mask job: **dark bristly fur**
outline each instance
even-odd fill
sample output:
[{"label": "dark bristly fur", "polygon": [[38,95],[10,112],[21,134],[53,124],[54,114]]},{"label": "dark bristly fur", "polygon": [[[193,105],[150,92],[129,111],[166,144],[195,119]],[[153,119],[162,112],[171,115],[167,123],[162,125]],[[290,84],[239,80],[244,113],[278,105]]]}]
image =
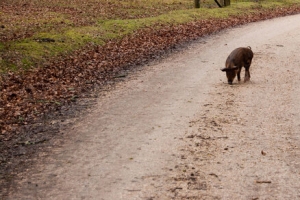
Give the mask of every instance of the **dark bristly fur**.
[{"label": "dark bristly fur", "polygon": [[252,53],[251,47],[247,46],[249,47],[241,47],[234,50],[231,53],[228,57],[225,64],[225,68],[221,69],[222,71],[226,72],[226,74],[228,81],[229,84],[232,84],[233,81],[236,75],[237,75],[238,81],[240,81],[240,73],[243,66],[245,69],[245,76],[244,80],[245,82],[249,80],[250,80],[250,74],[249,69],[252,61],[253,55],[253,51]]}]

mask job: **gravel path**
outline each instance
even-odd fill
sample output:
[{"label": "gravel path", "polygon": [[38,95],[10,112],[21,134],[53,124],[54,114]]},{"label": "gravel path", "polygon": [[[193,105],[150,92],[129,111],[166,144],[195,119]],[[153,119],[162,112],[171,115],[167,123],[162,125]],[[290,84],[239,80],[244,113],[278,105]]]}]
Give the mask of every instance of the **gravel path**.
[{"label": "gravel path", "polygon": [[[148,199],[300,199],[300,160],[297,159],[300,153],[300,86],[300,14],[252,24],[224,31],[218,34],[199,40],[184,50],[174,54],[159,63],[154,63],[141,71],[131,74],[124,83],[119,83],[115,89],[106,93],[91,113],[84,117],[64,134],[68,139],[60,148],[54,149],[52,155],[40,155],[38,164],[20,175],[16,183],[16,189],[10,193],[9,199]],[[219,70],[224,66],[226,57],[235,47],[251,46],[254,53],[250,82],[228,85],[225,74]]]}]

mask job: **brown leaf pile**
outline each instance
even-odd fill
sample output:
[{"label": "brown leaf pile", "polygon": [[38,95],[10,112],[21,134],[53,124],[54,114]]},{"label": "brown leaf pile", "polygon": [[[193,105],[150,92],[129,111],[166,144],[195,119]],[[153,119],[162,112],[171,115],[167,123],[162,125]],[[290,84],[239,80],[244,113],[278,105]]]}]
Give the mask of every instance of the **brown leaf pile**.
[{"label": "brown leaf pile", "polygon": [[220,31],[221,29],[270,18],[298,13],[300,12],[300,7],[295,6],[287,8],[278,8],[271,11],[270,10],[247,14],[239,17],[234,16],[227,19],[208,19],[175,26],[171,25],[161,25],[161,29],[155,29],[149,28],[139,31],[132,35],[125,37],[121,40],[108,42],[105,46],[89,46],[79,51],[68,57],[60,58],[46,66],[25,72],[11,73],[2,76],[0,80],[0,141],[9,140],[17,131],[20,125],[32,123],[51,111],[58,109],[63,105],[70,103],[96,85],[104,84],[116,75],[120,71],[134,65],[141,64],[170,49],[178,44],[196,39],[202,36]]},{"label": "brown leaf pile", "polygon": [[[0,0],[0,7],[1,12],[0,25],[0,41],[9,41],[19,39],[24,39],[33,36],[36,32],[41,31],[45,32],[50,31],[55,27],[55,30],[62,30],[67,27],[78,27],[90,25],[95,23],[100,19],[133,19],[157,16],[172,10],[187,9],[186,5],[179,2],[168,6],[168,5],[158,3],[149,7],[149,3],[144,5],[143,3],[136,2],[128,3],[131,1],[116,1],[98,0],[98,2],[77,0],[68,1],[56,0],[41,0],[37,1],[21,0]],[[143,10],[143,12],[131,12],[134,10]]]}]

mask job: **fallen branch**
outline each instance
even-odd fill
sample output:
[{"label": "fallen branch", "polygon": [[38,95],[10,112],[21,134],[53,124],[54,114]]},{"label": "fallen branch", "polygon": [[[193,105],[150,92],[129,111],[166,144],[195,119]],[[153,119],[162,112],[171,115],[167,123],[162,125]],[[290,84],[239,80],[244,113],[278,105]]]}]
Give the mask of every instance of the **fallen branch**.
[{"label": "fallen branch", "polygon": [[266,183],[270,184],[272,182],[270,181],[262,181],[258,180],[255,182],[261,184]]}]

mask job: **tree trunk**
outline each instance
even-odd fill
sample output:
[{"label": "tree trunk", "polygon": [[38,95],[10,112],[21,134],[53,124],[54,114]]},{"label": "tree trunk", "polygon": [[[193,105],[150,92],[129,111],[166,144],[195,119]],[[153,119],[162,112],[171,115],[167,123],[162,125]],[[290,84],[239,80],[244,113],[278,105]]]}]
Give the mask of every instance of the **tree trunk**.
[{"label": "tree trunk", "polygon": [[224,6],[229,6],[230,4],[230,0],[224,0]]},{"label": "tree trunk", "polygon": [[200,0],[195,0],[195,8],[200,8]]}]

